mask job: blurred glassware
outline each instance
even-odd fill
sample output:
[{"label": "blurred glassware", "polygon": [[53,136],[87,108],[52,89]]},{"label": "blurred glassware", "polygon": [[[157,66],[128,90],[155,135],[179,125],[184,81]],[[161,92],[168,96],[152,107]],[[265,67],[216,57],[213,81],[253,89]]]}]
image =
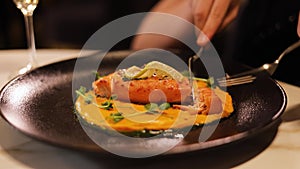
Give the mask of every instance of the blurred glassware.
[{"label": "blurred glassware", "polygon": [[29,54],[29,60],[28,64],[24,67],[18,70],[17,71],[13,76],[23,74],[38,66],[36,59],[36,54],[35,39],[34,35],[33,18],[33,13],[38,4],[39,0],[13,0],[13,1],[18,9],[20,9],[24,16],[25,23],[26,29],[27,42]]}]

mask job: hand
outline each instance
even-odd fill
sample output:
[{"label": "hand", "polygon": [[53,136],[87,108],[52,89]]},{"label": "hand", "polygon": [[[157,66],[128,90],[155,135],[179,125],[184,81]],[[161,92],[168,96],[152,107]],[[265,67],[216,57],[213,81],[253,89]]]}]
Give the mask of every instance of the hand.
[{"label": "hand", "polygon": [[241,0],[191,0],[191,6],[193,18],[193,23],[203,32],[198,34],[197,43],[198,45],[202,46],[206,45],[209,40],[215,35],[217,31],[222,29],[230,23],[237,15]]}]

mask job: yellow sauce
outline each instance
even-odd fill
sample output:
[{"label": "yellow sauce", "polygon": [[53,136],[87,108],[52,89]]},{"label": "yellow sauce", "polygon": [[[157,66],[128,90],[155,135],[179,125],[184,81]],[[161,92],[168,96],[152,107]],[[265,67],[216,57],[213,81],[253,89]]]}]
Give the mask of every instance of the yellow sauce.
[{"label": "yellow sauce", "polygon": [[[199,125],[212,122],[229,116],[233,112],[232,97],[227,93],[217,88],[213,90],[221,100],[223,104],[223,111],[218,114],[211,114],[205,115],[201,114],[197,114],[175,108],[172,107],[166,110],[163,110],[158,113],[146,113],[147,111],[143,105],[123,102],[116,100],[111,100],[113,108],[108,110],[100,108],[92,104],[87,104],[82,97],[78,97],[75,106],[76,110],[83,119],[90,124],[98,126],[102,128],[110,129],[111,128],[116,130],[120,132],[127,132],[149,130],[159,130],[178,129],[195,125]],[[92,95],[94,99],[93,102],[100,105],[108,100],[105,98],[96,98],[93,92],[91,90],[88,94]],[[110,115],[120,112],[124,118],[117,122],[113,120]],[[204,84],[198,82],[198,88],[199,86],[203,87]]]}]

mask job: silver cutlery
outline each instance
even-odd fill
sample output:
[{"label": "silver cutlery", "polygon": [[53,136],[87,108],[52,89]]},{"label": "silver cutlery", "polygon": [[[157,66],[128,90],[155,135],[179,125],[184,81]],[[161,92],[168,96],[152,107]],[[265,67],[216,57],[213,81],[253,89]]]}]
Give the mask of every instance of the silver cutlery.
[{"label": "silver cutlery", "polygon": [[279,56],[273,63],[267,63],[257,68],[251,70],[236,74],[232,75],[227,75],[227,77],[218,79],[217,80],[220,86],[224,86],[222,87],[228,86],[239,85],[253,82],[256,78],[256,74],[261,72],[266,71],[270,76],[273,75],[277,68],[280,62],[284,56],[300,46],[300,40],[297,41],[284,50]]},{"label": "silver cutlery", "polygon": [[295,49],[300,46],[300,40],[298,40],[298,41],[294,43],[284,50],[276,60],[272,63],[268,63],[264,64],[260,67],[247,71],[233,75],[229,76],[228,79],[235,78],[248,75],[254,75],[260,72],[265,71],[270,75],[273,75],[277,68],[280,62],[285,55],[289,53]]}]

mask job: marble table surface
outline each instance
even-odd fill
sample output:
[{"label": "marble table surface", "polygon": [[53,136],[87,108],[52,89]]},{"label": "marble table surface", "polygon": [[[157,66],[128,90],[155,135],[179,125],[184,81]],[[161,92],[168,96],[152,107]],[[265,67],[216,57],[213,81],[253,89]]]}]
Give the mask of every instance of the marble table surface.
[{"label": "marble table surface", "polygon": [[[75,151],[47,144],[28,137],[8,124],[0,117],[0,169],[13,168],[19,169],[38,168],[58,168],[62,169],[97,168],[112,168],[110,165]],[[256,156],[242,164],[233,167],[237,169],[246,169],[250,168],[263,169],[269,168],[276,169],[288,168],[291,169],[300,169],[300,88],[283,82],[279,82],[286,92],[288,99],[288,105],[282,117],[283,122],[280,124],[278,132],[274,140],[266,149]],[[9,78],[10,72],[26,64],[26,60],[27,50],[19,50],[0,50],[0,86],[1,88],[8,82]],[[80,51],[71,49],[38,49],[37,53],[39,65],[45,65],[50,63],[75,57],[77,57]],[[125,166],[121,168],[127,168]]]}]

